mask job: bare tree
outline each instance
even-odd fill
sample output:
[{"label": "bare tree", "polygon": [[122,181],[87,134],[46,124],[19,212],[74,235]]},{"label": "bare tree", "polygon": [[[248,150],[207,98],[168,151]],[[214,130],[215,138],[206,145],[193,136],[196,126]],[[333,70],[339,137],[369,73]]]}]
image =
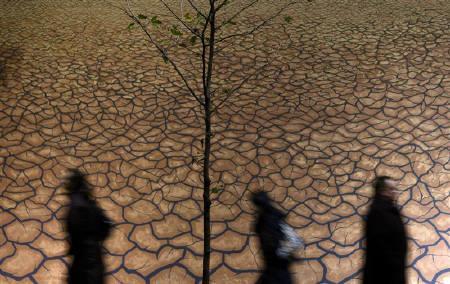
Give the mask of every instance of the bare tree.
[{"label": "bare tree", "polygon": [[[217,56],[222,54],[240,38],[250,37],[271,23],[290,7],[298,2],[298,0],[281,0],[277,1],[247,0],[238,1],[230,0],[156,0],[162,7],[165,14],[146,15],[142,13],[136,13],[130,0],[126,0],[126,6],[121,8],[131,20],[128,28],[137,27],[141,29],[151,46],[155,47],[166,64],[170,65],[179,77],[186,89],[189,96],[193,98],[201,109],[204,122],[203,154],[201,158],[203,175],[203,225],[204,231],[203,250],[203,268],[202,279],[204,284],[209,283],[210,276],[211,224],[210,210],[211,206],[211,192],[217,192],[220,188],[211,188],[210,162],[212,133],[211,126],[211,119],[215,112],[220,108],[251,79],[259,75],[269,63],[268,60],[255,67],[253,72],[245,76],[238,82],[230,86],[220,80],[216,80]],[[192,63],[193,70],[188,70],[177,59],[177,49],[188,49],[193,59],[197,60],[198,64]],[[265,11],[260,12],[258,7],[263,2],[267,2]],[[285,15],[283,20],[289,24],[292,18]]]}]

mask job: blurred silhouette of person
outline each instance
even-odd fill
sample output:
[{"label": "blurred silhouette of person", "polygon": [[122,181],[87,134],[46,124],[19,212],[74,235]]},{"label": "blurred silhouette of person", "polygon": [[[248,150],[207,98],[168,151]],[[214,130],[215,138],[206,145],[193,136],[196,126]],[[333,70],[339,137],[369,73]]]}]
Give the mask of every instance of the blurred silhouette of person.
[{"label": "blurred silhouette of person", "polygon": [[69,237],[70,247],[69,254],[73,256],[73,261],[69,271],[68,283],[73,284],[98,284],[104,283],[104,265],[102,259],[102,243],[107,237],[111,228],[111,223],[104,214],[95,201],[91,196],[91,189],[82,173],[77,170],[72,170],[66,185],[70,195],[71,202],[67,219],[67,228]]},{"label": "blurred silhouette of person", "polygon": [[400,212],[395,203],[397,192],[395,183],[390,177],[382,176],[376,179],[374,183],[375,195],[367,217],[366,228],[367,251],[363,279],[364,284],[378,283],[389,284],[402,284],[406,282],[405,270],[407,249],[407,234],[401,218]]},{"label": "blurred silhouette of person", "polygon": [[255,231],[259,238],[264,259],[264,269],[257,283],[260,284],[270,284],[274,283],[281,284],[289,284],[294,282],[289,271],[289,267],[292,262],[298,260],[292,255],[295,251],[304,246],[303,240],[300,239],[293,229],[285,222],[286,214],[274,207],[270,198],[266,192],[260,191],[252,194],[252,202],[256,205],[257,211],[257,218],[255,226]]}]

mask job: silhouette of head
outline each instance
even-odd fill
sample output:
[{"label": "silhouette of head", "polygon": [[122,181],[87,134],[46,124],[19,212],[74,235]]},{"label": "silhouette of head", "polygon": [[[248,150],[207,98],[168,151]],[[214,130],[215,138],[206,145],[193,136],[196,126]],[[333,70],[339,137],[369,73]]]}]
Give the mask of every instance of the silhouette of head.
[{"label": "silhouette of head", "polygon": [[267,193],[264,191],[257,191],[252,194],[251,199],[252,201],[258,209],[261,209],[266,208],[271,206],[271,200]]},{"label": "silhouette of head", "polygon": [[90,188],[86,180],[84,175],[80,171],[76,169],[72,169],[67,179],[66,187],[70,194],[71,193],[80,193],[88,198],[90,194]]},{"label": "silhouette of head", "polygon": [[396,187],[395,182],[391,177],[387,176],[381,176],[376,178],[374,182],[375,196],[376,197],[389,198],[387,199],[393,200],[396,196]]}]

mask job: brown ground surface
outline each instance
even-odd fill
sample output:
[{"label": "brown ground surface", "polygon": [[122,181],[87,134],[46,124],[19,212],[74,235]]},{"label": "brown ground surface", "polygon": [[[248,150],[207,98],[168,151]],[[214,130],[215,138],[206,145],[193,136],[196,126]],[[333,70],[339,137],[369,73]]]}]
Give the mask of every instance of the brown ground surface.
[{"label": "brown ground surface", "polygon": [[[306,241],[305,261],[294,267],[298,283],[355,283],[360,276],[364,245],[361,227],[371,193],[369,184],[376,174],[387,174],[398,178],[403,192],[399,200],[410,232],[409,283],[450,283],[450,94],[450,1],[376,0],[314,0],[289,11],[295,20],[285,28],[277,24],[253,38],[239,41],[219,60],[220,69],[233,74],[220,77],[231,84],[253,69],[263,59],[273,62],[258,79],[250,81],[214,118],[214,181],[223,183],[225,190],[214,195],[212,277],[214,283],[252,283],[261,267],[256,239],[251,233],[252,209],[247,200],[249,190],[264,187],[289,213],[289,221]],[[127,19],[115,9],[98,1],[0,0],[0,283],[59,283],[64,279],[68,264],[66,238],[62,225],[67,200],[60,184],[69,168],[78,167],[89,174],[98,202],[116,224],[112,237],[106,242],[108,279],[110,283],[192,283],[200,280],[202,247],[200,168],[190,161],[201,149],[201,119],[189,101],[183,101],[184,91],[176,77],[151,48],[147,48],[139,31],[126,31]],[[179,63],[189,68],[189,53],[179,53]],[[140,8],[146,11],[157,1],[145,1]]]}]

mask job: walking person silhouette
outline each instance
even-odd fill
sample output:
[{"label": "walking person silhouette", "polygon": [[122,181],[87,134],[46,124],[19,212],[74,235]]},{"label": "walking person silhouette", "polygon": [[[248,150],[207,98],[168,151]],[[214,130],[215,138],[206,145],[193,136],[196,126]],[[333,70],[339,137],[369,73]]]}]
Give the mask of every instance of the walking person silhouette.
[{"label": "walking person silhouette", "polygon": [[366,228],[367,251],[363,279],[363,284],[402,284],[406,283],[405,274],[405,270],[407,250],[407,234],[401,218],[400,212],[395,203],[397,193],[395,182],[390,178],[386,176],[381,176],[376,179],[374,183],[375,194],[374,199],[367,217]]},{"label": "walking person silhouette", "polygon": [[67,182],[67,186],[70,196],[70,206],[67,218],[67,228],[69,237],[70,247],[69,254],[73,256],[73,261],[69,271],[68,284],[98,284],[104,283],[104,266],[102,258],[102,243],[107,237],[111,228],[111,223],[104,214],[95,201],[91,196],[91,189],[82,173],[77,170],[72,170]]},{"label": "walking person silhouette", "polygon": [[259,284],[289,284],[293,283],[292,277],[288,267],[296,260],[292,253],[304,246],[303,240],[299,238],[292,227],[285,222],[286,214],[274,206],[271,199],[266,192],[260,191],[253,194],[252,200],[257,208],[257,219],[255,229],[256,234],[258,235],[263,253],[264,261],[265,266],[261,276],[257,282]]}]

